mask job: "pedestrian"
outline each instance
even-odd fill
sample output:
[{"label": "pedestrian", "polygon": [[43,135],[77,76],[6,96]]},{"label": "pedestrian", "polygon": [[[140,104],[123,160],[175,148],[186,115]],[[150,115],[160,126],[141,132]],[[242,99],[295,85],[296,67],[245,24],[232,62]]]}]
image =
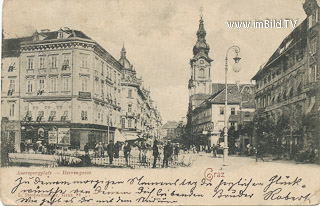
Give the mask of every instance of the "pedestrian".
[{"label": "pedestrian", "polygon": [[89,147],[87,142],[84,147],[85,155],[89,156]]},{"label": "pedestrian", "polygon": [[155,139],[153,146],[153,153],[154,159],[153,164],[153,168],[156,168],[156,162],[159,155],[158,145],[158,141],[156,140]]},{"label": "pedestrian", "polygon": [[99,157],[104,157],[104,149],[102,143],[103,142],[99,142],[98,149]]},{"label": "pedestrian", "polygon": [[130,156],[131,148],[127,141],[125,141],[125,145],[123,149],[124,155],[126,162],[127,167],[129,165],[128,160],[129,154]]},{"label": "pedestrian", "polygon": [[164,156],[162,168],[163,167],[165,166],[168,167],[168,161],[172,154],[172,148],[169,142],[168,142],[166,146],[164,148]]},{"label": "pedestrian", "polygon": [[114,146],[114,158],[119,158],[120,143],[120,142],[117,141],[115,145]]},{"label": "pedestrian", "polygon": [[24,142],[22,141],[21,140],[20,147],[20,151],[22,154],[25,150],[26,146]]},{"label": "pedestrian", "polygon": [[99,157],[99,146],[98,142],[97,142],[94,149],[95,157]]},{"label": "pedestrian", "polygon": [[258,160],[259,157],[264,163],[263,154],[261,143],[260,145],[259,143],[256,149],[256,163]]},{"label": "pedestrian", "polygon": [[109,164],[111,165],[113,161],[113,158],[115,146],[112,140],[111,140],[107,147],[107,152],[109,159]]},{"label": "pedestrian", "polygon": [[141,149],[140,147],[141,153],[141,162],[146,163],[146,152],[147,150],[145,142],[141,142]]},{"label": "pedestrian", "polygon": [[178,161],[179,149],[178,145],[177,144],[174,150],[174,153],[175,161]]},{"label": "pedestrian", "polygon": [[217,149],[215,144],[213,144],[212,149],[213,153],[213,157],[216,157],[217,155],[217,150],[215,149]]}]

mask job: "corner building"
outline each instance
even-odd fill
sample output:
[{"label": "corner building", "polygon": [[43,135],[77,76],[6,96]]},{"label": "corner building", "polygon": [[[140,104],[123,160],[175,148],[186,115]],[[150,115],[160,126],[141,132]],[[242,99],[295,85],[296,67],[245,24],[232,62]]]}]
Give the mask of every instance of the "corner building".
[{"label": "corner building", "polygon": [[[105,50],[97,43],[80,31],[64,28],[57,31],[46,31],[36,32],[30,37],[24,39],[20,42],[16,41],[16,47],[19,47],[20,85],[20,113],[17,119],[21,125],[21,137],[20,141],[16,138],[16,142],[25,141],[33,142],[42,141],[72,148],[78,148],[82,149],[87,141],[92,148],[96,142],[103,142],[107,143],[114,138],[115,129],[120,126],[121,97],[121,70],[122,66]],[[4,112],[3,118],[7,116]]]}]

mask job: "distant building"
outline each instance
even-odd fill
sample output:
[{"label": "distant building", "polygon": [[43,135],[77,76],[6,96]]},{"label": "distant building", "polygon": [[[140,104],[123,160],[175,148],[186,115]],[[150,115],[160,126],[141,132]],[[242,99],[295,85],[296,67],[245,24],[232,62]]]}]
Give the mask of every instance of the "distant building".
[{"label": "distant building", "polygon": [[161,131],[163,138],[167,140],[171,140],[177,137],[177,133],[178,123],[175,121],[169,121],[163,125]]},{"label": "distant building", "polygon": [[126,51],[124,46],[121,51],[121,56],[119,60],[120,64],[123,66],[122,75],[122,80],[121,84],[122,88],[122,101],[121,126],[122,132],[126,139],[135,139],[139,137],[146,137],[155,139],[159,138],[162,121],[160,114],[154,102],[151,98],[150,94],[150,90],[144,88],[142,84],[142,79],[137,77],[135,69],[126,56]]},{"label": "distant building", "polygon": [[[211,62],[213,61],[209,56],[210,47],[206,42],[206,34],[202,17],[201,17],[197,34],[197,41],[193,49],[193,57],[190,61],[191,69],[190,79],[188,84],[189,94],[189,104],[188,109],[186,130],[187,132],[186,138],[188,139],[189,145],[208,145],[217,144],[221,131],[224,127],[225,84],[212,83],[211,78],[212,74],[211,69]],[[233,84],[228,84],[228,102],[227,113],[230,117],[228,115],[228,123],[229,127],[245,123],[248,119],[248,113],[254,113],[255,108],[254,103],[254,85],[250,84],[243,84],[239,85]],[[252,115],[250,114],[250,122],[252,119]]]},{"label": "distant building", "polygon": [[[191,118],[191,141],[195,144],[204,145],[208,145],[212,146],[213,144],[217,145],[222,131],[224,127],[225,99],[225,89],[224,87],[214,94],[199,105],[193,110],[189,114]],[[253,114],[255,110],[254,99],[254,85],[250,84],[243,84],[239,85],[239,87],[235,84],[228,84],[228,104],[227,108],[228,128],[232,127],[236,130],[238,130],[239,125],[244,125],[253,120]],[[243,145],[252,141],[248,137],[241,139],[241,145]],[[216,84],[213,84],[217,87],[220,87]]]}]

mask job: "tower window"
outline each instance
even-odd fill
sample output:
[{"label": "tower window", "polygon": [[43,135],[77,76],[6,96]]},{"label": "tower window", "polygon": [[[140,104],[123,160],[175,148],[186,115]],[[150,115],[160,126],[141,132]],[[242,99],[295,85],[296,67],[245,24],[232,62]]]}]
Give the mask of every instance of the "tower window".
[{"label": "tower window", "polygon": [[204,78],[205,77],[205,73],[203,68],[202,67],[199,71],[199,78]]}]

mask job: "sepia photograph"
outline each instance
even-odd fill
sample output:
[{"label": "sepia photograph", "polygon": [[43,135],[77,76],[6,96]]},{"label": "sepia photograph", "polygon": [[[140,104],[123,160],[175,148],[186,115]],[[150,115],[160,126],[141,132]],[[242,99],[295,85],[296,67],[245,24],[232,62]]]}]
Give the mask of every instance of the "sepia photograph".
[{"label": "sepia photograph", "polygon": [[1,143],[0,200],[3,205],[224,205],[320,205],[320,19],[320,0],[241,0],[135,0],[2,0],[1,75]]}]

